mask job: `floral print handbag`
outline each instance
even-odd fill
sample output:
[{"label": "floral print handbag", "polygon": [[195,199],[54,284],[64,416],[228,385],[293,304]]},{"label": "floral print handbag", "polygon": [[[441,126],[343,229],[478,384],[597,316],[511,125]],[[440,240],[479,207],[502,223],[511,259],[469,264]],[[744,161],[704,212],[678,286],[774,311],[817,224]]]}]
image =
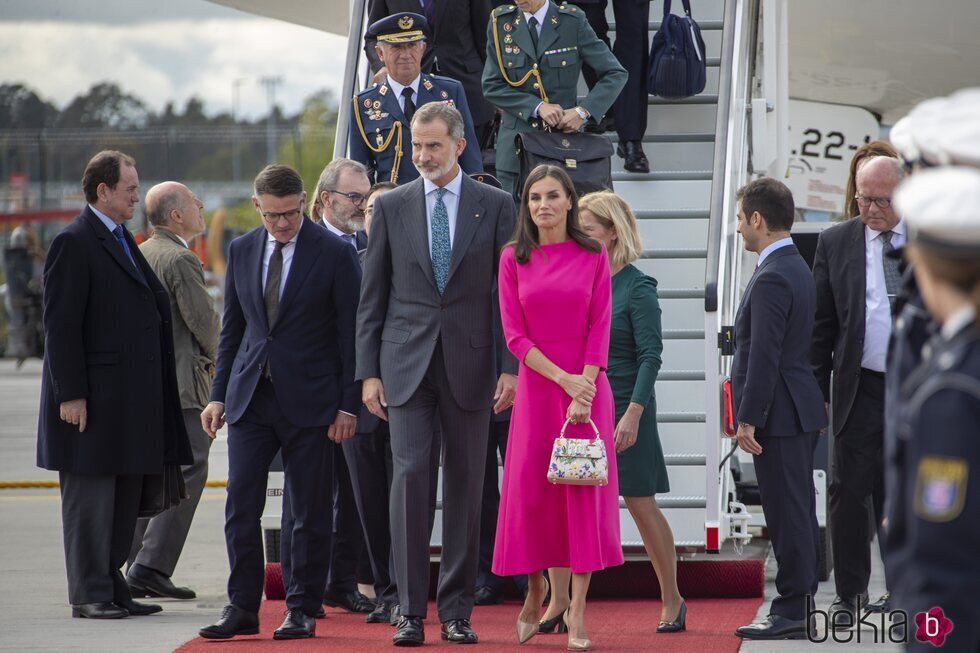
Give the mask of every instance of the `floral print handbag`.
[{"label": "floral print handbag", "polygon": [[565,437],[565,431],[570,422],[566,419],[559,436],[555,439],[548,470],[547,479],[554,484],[595,485],[601,486],[608,484],[608,460],[604,444],[600,438],[598,429],[593,421],[589,420],[595,435],[595,439],[577,439]]}]

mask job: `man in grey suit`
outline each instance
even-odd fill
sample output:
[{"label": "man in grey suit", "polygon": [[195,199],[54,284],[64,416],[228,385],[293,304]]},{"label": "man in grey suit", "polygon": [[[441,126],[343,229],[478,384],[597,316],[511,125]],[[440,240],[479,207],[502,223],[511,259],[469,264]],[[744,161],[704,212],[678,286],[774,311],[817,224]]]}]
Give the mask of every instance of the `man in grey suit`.
[{"label": "man in grey suit", "polygon": [[374,206],[371,235],[364,265],[357,329],[357,379],[363,381],[363,399],[370,411],[389,422],[394,469],[390,503],[392,546],[401,617],[393,642],[400,647],[424,643],[423,621],[427,611],[429,564],[428,502],[433,428],[438,415],[443,445],[443,541],[437,603],[442,639],[469,644],[478,640],[469,623],[477,571],[480,505],[491,407],[498,412],[512,405],[517,361],[508,355],[496,386],[491,301],[500,250],[511,237],[515,220],[514,205],[508,194],[472,180],[462,173],[457,161],[465,146],[462,115],[452,105],[435,102],[420,106],[412,120],[412,153],[420,178],[379,197]]},{"label": "man in grey suit", "polygon": [[139,249],[166,289],[173,318],[174,351],[181,408],[193,455],[193,463],[182,468],[188,499],[152,518],[138,520],[126,579],[134,596],[166,597],[191,600],[197,596],[192,589],[174,586],[171,580],[207,479],[209,451],[212,439],[201,427],[199,415],[208,402],[221,321],[206,287],[201,261],[189,248],[189,242],[204,232],[203,203],[183,184],[170,181],[155,186],[146,194],[145,211],[148,221],[154,228],[153,234]]}]

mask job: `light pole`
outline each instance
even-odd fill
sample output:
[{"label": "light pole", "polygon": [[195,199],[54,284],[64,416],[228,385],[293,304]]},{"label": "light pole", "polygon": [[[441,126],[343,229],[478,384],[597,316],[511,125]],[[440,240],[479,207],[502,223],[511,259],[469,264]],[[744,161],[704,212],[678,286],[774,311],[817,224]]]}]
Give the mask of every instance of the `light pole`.
[{"label": "light pole", "polygon": [[238,123],[238,109],[239,103],[240,87],[244,82],[245,78],[237,78],[232,81],[232,102],[231,115],[235,133],[233,141],[233,180],[236,184],[240,181],[241,175],[241,162],[240,139],[241,141],[240,127]]},{"label": "light pole", "polygon": [[275,97],[276,87],[283,82],[282,76],[268,76],[260,79],[260,84],[266,87],[269,108],[269,112],[267,120],[267,163],[274,163],[276,156],[276,124]]}]

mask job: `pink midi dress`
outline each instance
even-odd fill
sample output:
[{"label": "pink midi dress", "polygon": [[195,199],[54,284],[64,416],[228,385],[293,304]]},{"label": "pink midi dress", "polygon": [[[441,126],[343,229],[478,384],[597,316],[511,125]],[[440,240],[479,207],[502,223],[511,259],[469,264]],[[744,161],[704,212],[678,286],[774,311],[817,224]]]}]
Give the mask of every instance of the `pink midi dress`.
[{"label": "pink midi dress", "polygon": [[[590,252],[571,240],[535,248],[527,264],[517,264],[512,246],[503,250],[499,266],[499,297],[505,342],[520,362],[517,391],[511,421],[504,469],[492,571],[502,576],[534,572],[550,567],[569,567],[573,573],[584,573],[622,564],[614,428],[614,401],[605,373],[609,348],[611,312],[611,286],[607,251]],[[579,375],[586,364],[600,367],[591,414],[605,445],[609,464],[609,483],[604,486],[580,486],[549,483],[547,475],[553,443],[560,431],[571,399],[559,386],[525,365],[524,358],[533,346],[566,372]],[[588,424],[569,425],[565,437],[590,438],[594,435]]]}]

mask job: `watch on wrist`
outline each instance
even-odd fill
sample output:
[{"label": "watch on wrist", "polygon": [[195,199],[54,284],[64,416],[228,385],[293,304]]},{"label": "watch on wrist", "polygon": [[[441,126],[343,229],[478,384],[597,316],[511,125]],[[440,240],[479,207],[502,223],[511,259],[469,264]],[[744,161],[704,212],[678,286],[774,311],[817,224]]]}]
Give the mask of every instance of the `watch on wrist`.
[{"label": "watch on wrist", "polygon": [[584,121],[588,119],[589,115],[582,107],[576,106],[574,109],[581,119]]}]

